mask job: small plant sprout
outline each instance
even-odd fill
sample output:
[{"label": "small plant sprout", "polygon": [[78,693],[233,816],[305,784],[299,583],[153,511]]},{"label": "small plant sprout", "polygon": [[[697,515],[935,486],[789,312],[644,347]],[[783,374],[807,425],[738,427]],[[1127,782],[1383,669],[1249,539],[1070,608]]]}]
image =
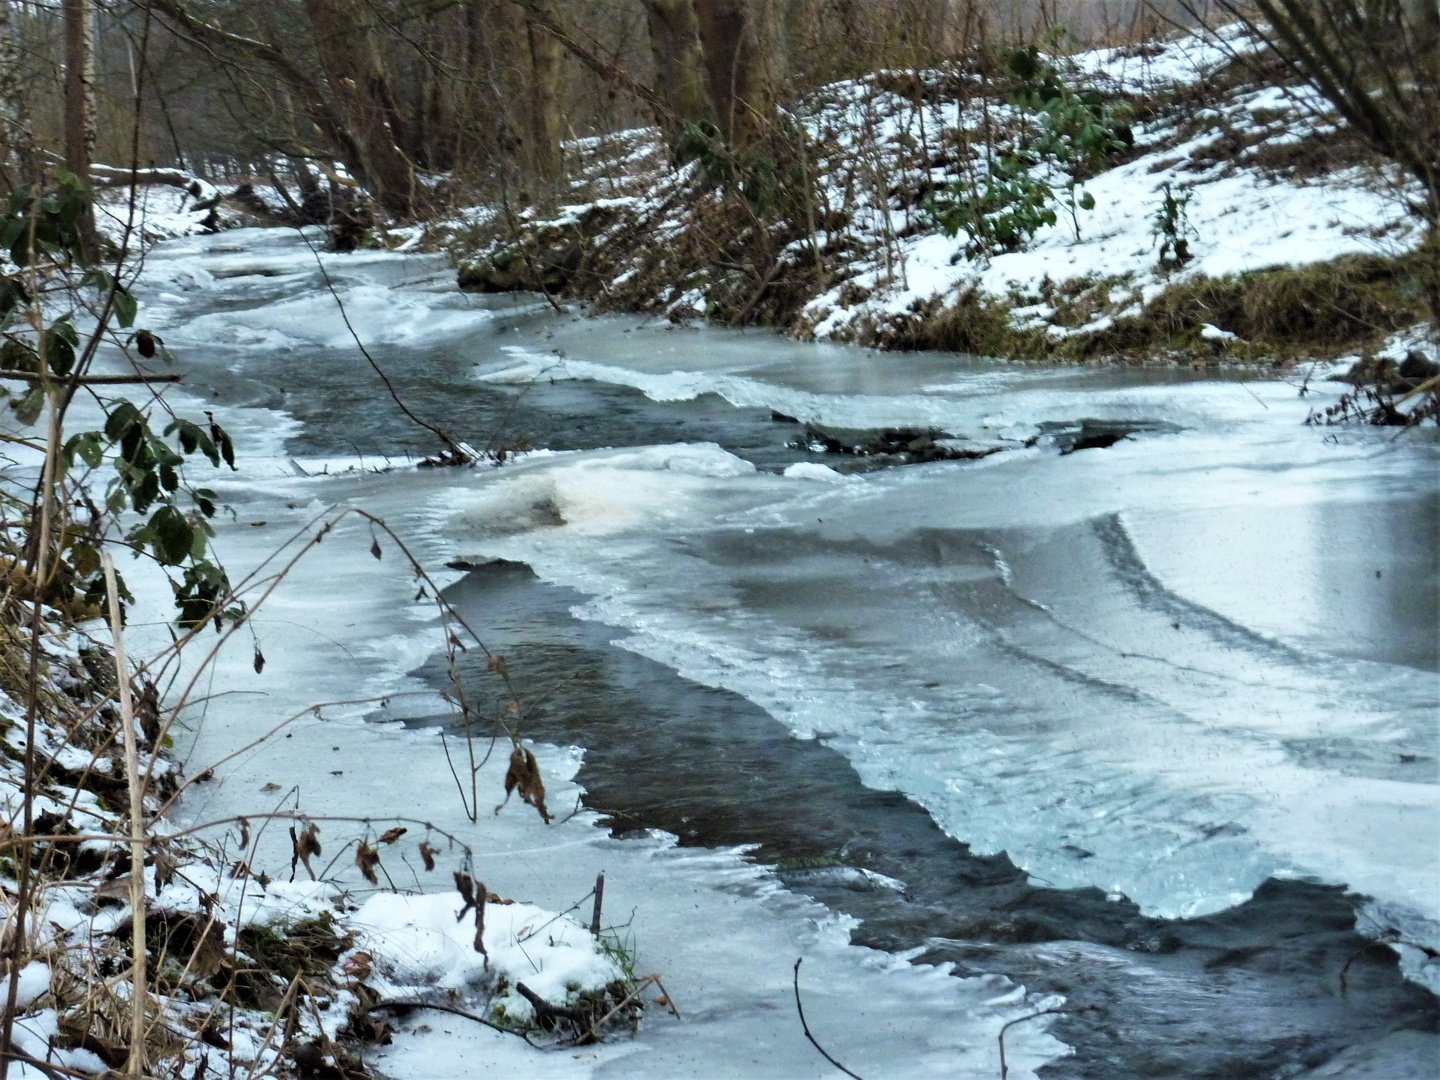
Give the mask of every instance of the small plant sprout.
[{"label": "small plant sprout", "polygon": [[1158,266],[1162,271],[1172,271],[1180,268],[1194,257],[1189,248],[1189,240],[1198,235],[1189,221],[1187,209],[1192,193],[1183,187],[1177,192],[1168,181],[1161,185],[1162,201],[1152,217],[1152,236],[1161,243]]}]

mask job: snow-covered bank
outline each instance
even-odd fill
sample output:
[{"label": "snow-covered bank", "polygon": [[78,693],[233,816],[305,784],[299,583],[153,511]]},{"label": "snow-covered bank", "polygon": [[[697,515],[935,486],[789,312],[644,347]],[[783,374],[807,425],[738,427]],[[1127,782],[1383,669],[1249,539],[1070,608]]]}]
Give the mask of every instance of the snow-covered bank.
[{"label": "snow-covered bank", "polygon": [[1024,358],[1163,360],[1281,360],[1365,350],[1423,317],[1410,260],[1423,231],[1406,209],[1404,184],[1369,156],[1311,91],[1287,82],[1281,72],[1250,68],[1254,45],[1229,30],[1218,41],[1199,35],[1054,59],[1062,78],[1134,111],[1131,146],[1074,188],[1076,202],[1093,199],[1094,209],[1063,207],[1067,177],[1051,162],[1030,169],[1056,189],[1054,220],[999,250],[973,252],[970,234],[945,235],[938,223],[942,201],[985,187],[992,157],[1018,146],[1037,121],[1006,100],[1007,88],[962,71],[888,72],[820,89],[796,109],[807,132],[816,182],[806,210],[780,214],[761,245],[731,195],[709,184],[699,163],[671,170],[653,132],[623,132],[605,145],[572,148],[588,165],[574,185],[581,198],[555,215],[528,213],[518,237],[494,218],[488,233],[474,216],[432,230],[462,259],[461,285],[491,292],[534,287],[537,272],[548,290],[590,301],[602,310],[637,310],[671,319],[778,325],[803,338],[906,348],[939,348]]}]

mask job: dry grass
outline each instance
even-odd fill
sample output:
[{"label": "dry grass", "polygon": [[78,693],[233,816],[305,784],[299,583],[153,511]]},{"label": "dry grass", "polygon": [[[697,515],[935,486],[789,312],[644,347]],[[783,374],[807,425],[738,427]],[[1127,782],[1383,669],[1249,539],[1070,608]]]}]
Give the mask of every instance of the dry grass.
[{"label": "dry grass", "polygon": [[[1107,328],[1058,338],[1047,336],[1044,328],[1016,329],[1009,314],[1016,300],[988,297],[971,288],[948,306],[934,300],[915,304],[909,312],[859,326],[854,341],[873,347],[898,350],[945,350],[1005,358],[1084,362],[1110,359],[1132,362],[1282,362],[1302,358],[1327,358],[1369,351],[1391,334],[1411,327],[1427,317],[1423,258],[1412,254],[1398,257],[1352,256],[1296,268],[1278,267],[1222,278],[1196,277],[1173,283],[1136,315],[1118,318]],[[1115,281],[1078,281],[1057,283],[1045,298],[1054,308],[1051,325],[1073,329],[1131,303],[1128,296],[1112,304],[1108,298]],[[1236,341],[1218,341],[1201,336],[1206,323],[1238,335]]]}]

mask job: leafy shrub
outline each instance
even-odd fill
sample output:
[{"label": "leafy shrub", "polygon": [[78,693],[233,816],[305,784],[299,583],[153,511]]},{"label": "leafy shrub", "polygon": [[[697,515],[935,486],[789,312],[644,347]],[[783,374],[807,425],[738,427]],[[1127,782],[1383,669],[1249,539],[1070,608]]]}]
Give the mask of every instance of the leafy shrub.
[{"label": "leafy shrub", "polygon": [[[104,427],[63,437],[65,411],[86,379],[90,362],[104,341],[134,349],[142,358],[165,357],[158,336],[136,327],[124,341],[116,330],[131,330],[139,309],[135,298],[115,274],[90,264],[82,228],[90,197],[80,179],[61,171],[50,190],[15,188],[0,219],[0,239],[16,271],[0,273],[0,371],[27,387],[10,402],[17,420],[25,427],[36,423],[49,406],[56,481],[80,467],[94,472],[109,463],[113,469],[102,508],[84,500],[89,520],[70,518],[56,524],[56,560],[45,588],[45,600],[79,614],[96,614],[107,595],[99,551],[113,529],[134,551],[150,551],[160,566],[180,570],[181,580],[172,582],[180,626],[197,627],[212,617],[239,617],[240,609],[217,610],[229,588],[222,568],[209,557],[210,520],[217,513],[215,492],[186,482],[186,461],[198,453],[214,467],[236,467],[232,438],[211,418],[203,425],[175,416],[160,434],[151,425],[150,409],[121,398],[97,398],[105,413]],[[83,339],[72,317],[88,306],[99,312],[99,326]],[[28,524],[32,506],[14,507]],[[122,579],[117,590],[130,600]],[[150,516],[136,523],[130,513]]]},{"label": "leafy shrub", "polygon": [[960,185],[953,187],[947,197],[937,198],[932,206],[932,215],[947,235],[954,236],[963,231],[967,237],[964,255],[969,259],[1019,250],[1029,238],[1043,226],[1056,224],[1057,214],[1051,204],[1054,198],[1053,190],[1047,182],[1033,175],[1027,165],[1016,156],[1006,155],[995,162],[985,180],[983,189],[966,193]]},{"label": "leafy shrub", "polygon": [[[1025,131],[992,163],[982,189],[959,182],[930,200],[933,218],[948,235],[968,234],[964,255],[970,259],[1018,249],[1042,227],[1057,222],[1056,202],[1066,211],[1078,242],[1080,238],[1079,210],[1092,211],[1096,202],[1082,184],[1133,144],[1128,105],[1106,102],[1094,92],[1076,93],[1066,85],[1053,63],[1033,45],[1013,52],[1008,67],[1017,84],[1010,101],[1024,113],[1038,120],[1039,132]],[[1062,177],[1058,188],[1044,177],[1046,173]]]}]

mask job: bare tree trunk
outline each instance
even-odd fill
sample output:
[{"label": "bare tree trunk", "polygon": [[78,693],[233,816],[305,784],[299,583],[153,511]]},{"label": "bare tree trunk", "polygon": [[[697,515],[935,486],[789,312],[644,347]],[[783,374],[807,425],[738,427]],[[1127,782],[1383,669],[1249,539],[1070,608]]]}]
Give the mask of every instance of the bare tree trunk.
[{"label": "bare tree trunk", "polygon": [[[464,93],[464,82],[475,76],[464,64],[467,37],[465,33],[465,12],[450,9],[433,16],[427,31],[430,54],[438,59],[439,69],[425,56],[416,62],[416,82],[419,89],[421,115],[412,139],[417,148],[414,158],[420,167],[432,172],[447,172],[455,168]],[[447,71],[459,71],[459,79],[449,75]]]},{"label": "bare tree trunk", "polygon": [[[64,136],[66,169],[88,183],[97,136],[95,117],[94,82],[93,15],[90,0],[63,0],[63,11],[66,70],[64,88]],[[96,251],[96,239],[93,209],[87,205],[80,227],[85,260],[93,258]]]},{"label": "bare tree trunk", "polygon": [[[710,91],[720,130],[728,142],[738,150],[744,151],[757,145],[769,130],[776,115],[774,75],[774,39],[763,24],[755,0],[693,0]],[[763,6],[768,0],[757,0]]]},{"label": "bare tree trunk", "polygon": [[528,119],[530,158],[530,170],[538,186],[537,202],[548,202],[554,194],[562,175],[563,163],[561,140],[561,121],[556,98],[556,91],[560,69],[560,45],[553,35],[528,18],[526,28],[530,66],[528,82]]},{"label": "bare tree trunk", "polygon": [[38,157],[29,113],[27,88],[21,59],[22,51],[20,11],[12,3],[0,3],[0,168],[14,171],[8,179],[16,186],[33,182],[38,176]]},{"label": "bare tree trunk", "polygon": [[498,150],[503,155],[504,125],[496,120],[504,114],[497,93],[500,77],[498,57],[494,48],[495,30],[491,0],[465,0],[462,10],[462,43],[460,67],[464,80],[457,94],[455,141],[457,166],[479,168],[492,161]]},{"label": "bare tree trunk", "polygon": [[411,216],[417,208],[417,183],[413,164],[400,149],[394,125],[399,121],[376,42],[357,10],[343,0],[305,0],[305,6],[320,61],[341,123],[351,133],[360,156],[361,179],[384,208],[400,216]]},{"label": "bare tree trunk", "polygon": [[487,53],[488,92],[476,101],[482,115],[489,111],[495,118],[503,171],[514,170],[518,175],[520,200],[527,202],[534,199],[533,178],[536,154],[532,144],[535,133],[530,117],[531,93],[531,63],[528,26],[532,19],[530,10],[501,0],[485,12],[486,32],[484,46]]},{"label": "bare tree trunk", "polygon": [[715,113],[708,89],[695,9],[692,0],[642,0],[646,9],[651,47],[656,70],[657,91],[669,108],[669,114],[657,111],[657,121],[669,137],[677,135],[675,119],[687,123],[715,123]]}]

